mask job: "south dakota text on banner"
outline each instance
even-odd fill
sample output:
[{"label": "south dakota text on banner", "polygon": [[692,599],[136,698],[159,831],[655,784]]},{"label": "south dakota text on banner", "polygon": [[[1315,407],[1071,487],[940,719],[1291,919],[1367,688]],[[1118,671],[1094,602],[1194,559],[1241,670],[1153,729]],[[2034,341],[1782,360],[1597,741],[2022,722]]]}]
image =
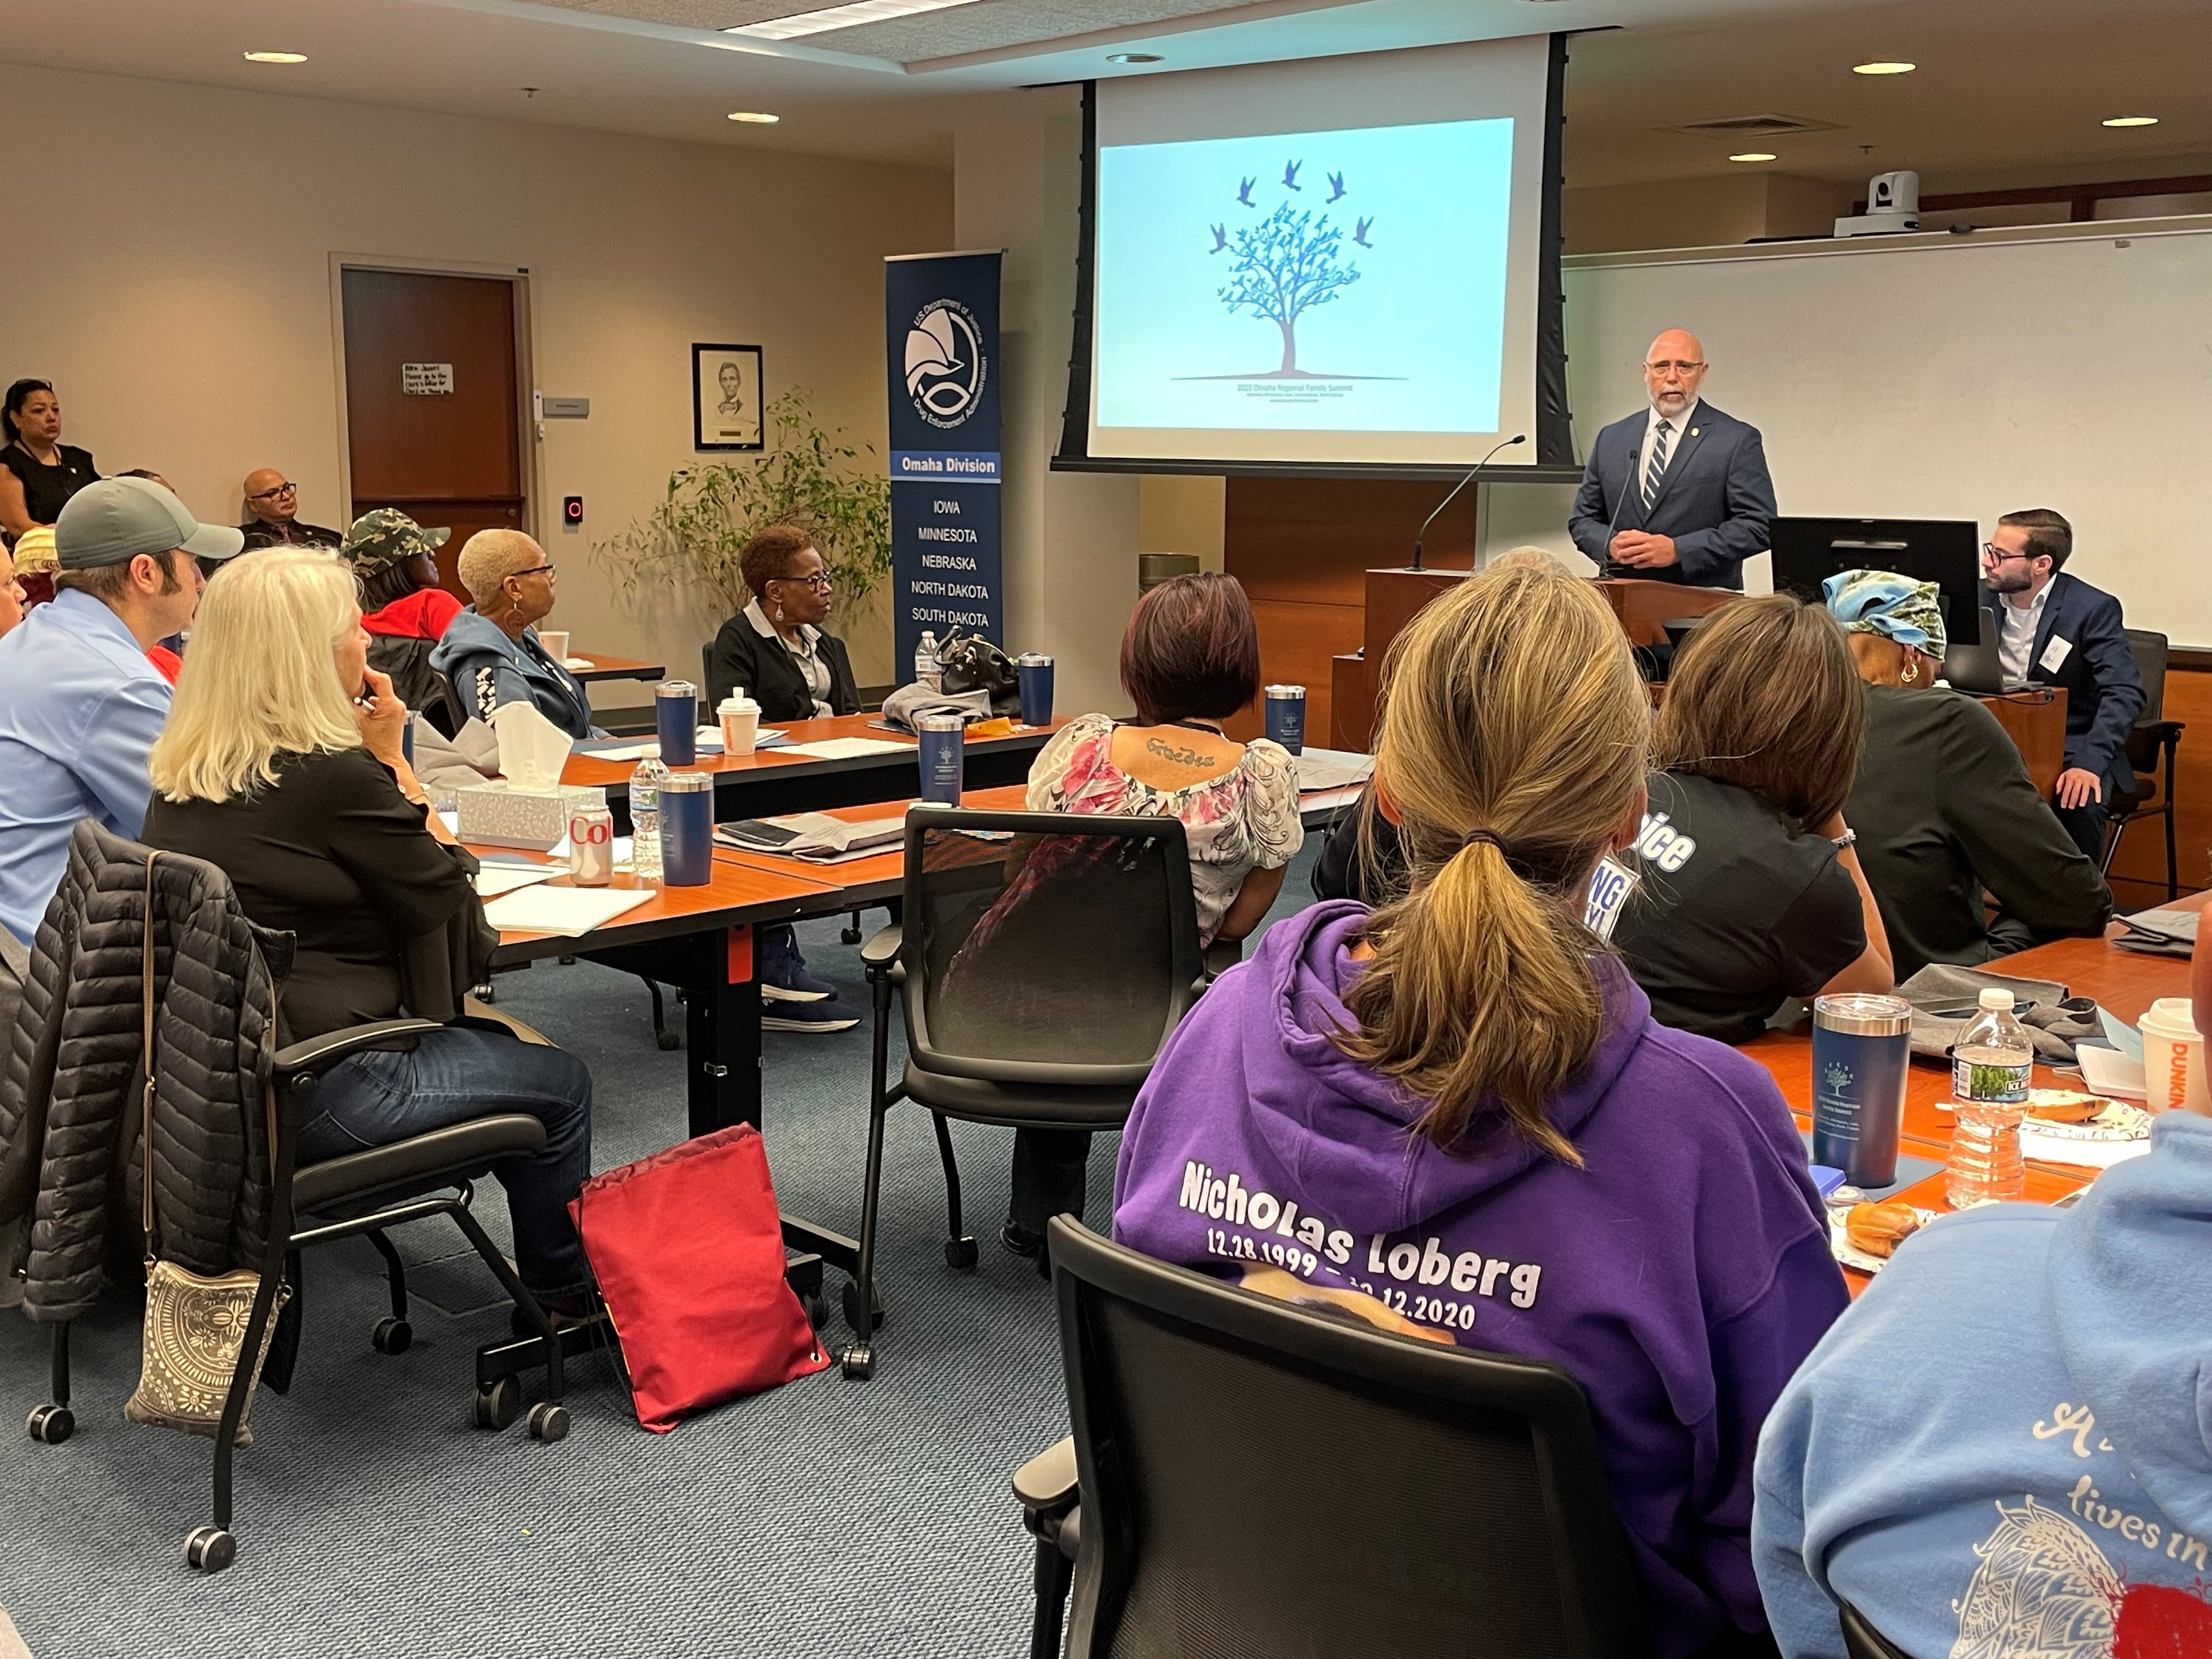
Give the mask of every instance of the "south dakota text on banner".
[{"label": "south dakota text on banner", "polygon": [[905,680],[922,631],[975,630],[1001,642],[1003,615],[1000,552],[1000,430],[998,362],[1000,254],[990,252],[898,258],[886,261],[886,355],[890,416],[894,617],[897,678]]}]

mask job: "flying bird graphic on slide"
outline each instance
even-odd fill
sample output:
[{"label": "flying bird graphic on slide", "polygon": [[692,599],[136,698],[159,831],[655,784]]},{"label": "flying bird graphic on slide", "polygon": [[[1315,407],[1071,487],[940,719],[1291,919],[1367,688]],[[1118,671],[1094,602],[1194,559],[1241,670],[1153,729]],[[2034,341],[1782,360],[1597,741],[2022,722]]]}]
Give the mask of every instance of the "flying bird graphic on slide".
[{"label": "flying bird graphic on slide", "polygon": [[1332,173],[1327,175],[1333,192],[1326,200],[1325,204],[1333,204],[1346,193],[1341,173]]},{"label": "flying bird graphic on slide", "polygon": [[1251,200],[1251,192],[1257,181],[1255,178],[1245,178],[1241,182],[1237,194],[1237,200],[1249,208],[1257,205]]},{"label": "flying bird graphic on slide", "polygon": [[1352,240],[1355,244],[1362,247],[1371,248],[1373,245],[1367,240],[1367,234],[1374,221],[1370,216],[1358,219]]},{"label": "flying bird graphic on slide", "polygon": [[1285,188],[1295,191],[1302,191],[1304,187],[1297,182],[1297,175],[1302,165],[1297,160],[1287,162],[1285,174],[1282,182]]},{"label": "flying bird graphic on slide", "polygon": [[1214,240],[1214,245],[1208,253],[1217,253],[1223,251],[1227,243],[1225,226],[1221,224],[1216,224],[1210,227]]}]

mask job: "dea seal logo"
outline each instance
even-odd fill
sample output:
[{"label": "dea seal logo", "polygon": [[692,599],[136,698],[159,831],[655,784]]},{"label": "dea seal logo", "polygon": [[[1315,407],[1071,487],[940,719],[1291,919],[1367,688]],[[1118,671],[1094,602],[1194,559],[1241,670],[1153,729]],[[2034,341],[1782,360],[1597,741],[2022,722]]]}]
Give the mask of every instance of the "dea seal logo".
[{"label": "dea seal logo", "polygon": [[982,392],[988,369],[977,326],[969,308],[957,300],[945,298],[923,307],[910,327],[905,344],[905,384],[919,415],[929,424],[942,428],[957,428],[972,412]]}]

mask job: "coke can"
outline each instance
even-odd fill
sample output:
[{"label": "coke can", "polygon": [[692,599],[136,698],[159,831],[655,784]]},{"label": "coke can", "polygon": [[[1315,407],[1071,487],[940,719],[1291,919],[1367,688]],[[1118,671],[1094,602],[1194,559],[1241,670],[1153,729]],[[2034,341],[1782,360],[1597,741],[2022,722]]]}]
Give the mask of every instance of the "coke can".
[{"label": "coke can", "polygon": [[572,884],[578,886],[608,886],[614,872],[613,842],[613,820],[610,807],[604,801],[580,803],[572,808],[567,826],[569,843],[568,868]]}]

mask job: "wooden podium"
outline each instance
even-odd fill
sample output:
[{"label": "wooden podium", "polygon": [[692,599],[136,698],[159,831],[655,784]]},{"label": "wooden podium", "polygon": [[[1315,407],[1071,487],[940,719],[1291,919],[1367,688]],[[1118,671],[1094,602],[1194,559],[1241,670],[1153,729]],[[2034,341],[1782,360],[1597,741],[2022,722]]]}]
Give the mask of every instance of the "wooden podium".
[{"label": "wooden podium", "polygon": [[[1364,753],[1370,746],[1382,667],[1389,647],[1413,617],[1435,597],[1474,574],[1467,569],[1367,569],[1362,651],[1332,659],[1331,748]],[[1644,580],[1597,579],[1594,584],[1613,610],[1632,645],[1665,644],[1665,622],[1705,614],[1741,596],[1737,592]]]}]

